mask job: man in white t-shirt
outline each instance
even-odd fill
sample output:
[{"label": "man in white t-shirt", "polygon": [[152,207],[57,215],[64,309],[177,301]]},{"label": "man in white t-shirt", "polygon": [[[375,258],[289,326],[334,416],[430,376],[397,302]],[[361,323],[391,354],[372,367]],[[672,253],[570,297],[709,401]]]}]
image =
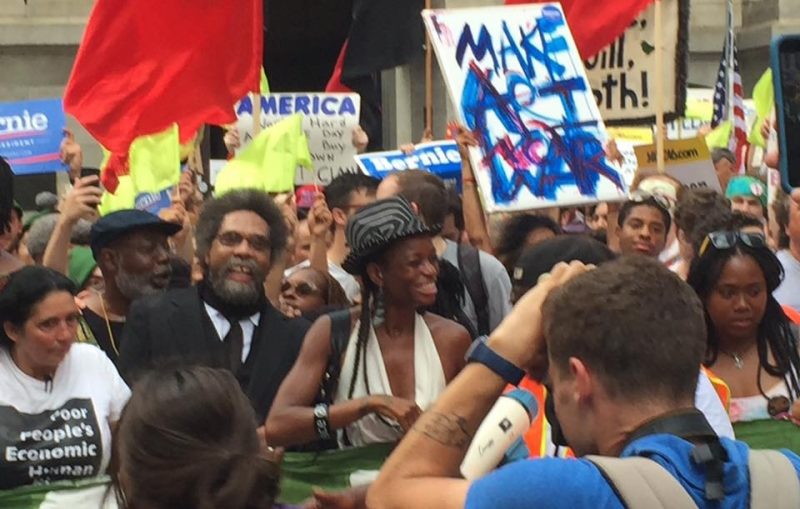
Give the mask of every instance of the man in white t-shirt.
[{"label": "man in white t-shirt", "polygon": [[[352,173],[344,173],[333,179],[324,191],[325,200],[332,217],[331,229],[327,237],[327,253],[328,271],[331,276],[339,282],[351,303],[357,303],[360,299],[360,286],[355,278],[342,269],[341,265],[349,251],[345,238],[345,228],[349,217],[365,206],[375,201],[375,195],[379,181],[367,175]],[[296,270],[311,265],[311,259],[285,270],[285,276],[291,275]],[[321,241],[321,238],[317,238],[310,223],[312,237],[312,243]],[[309,223],[313,222],[309,217]]]}]

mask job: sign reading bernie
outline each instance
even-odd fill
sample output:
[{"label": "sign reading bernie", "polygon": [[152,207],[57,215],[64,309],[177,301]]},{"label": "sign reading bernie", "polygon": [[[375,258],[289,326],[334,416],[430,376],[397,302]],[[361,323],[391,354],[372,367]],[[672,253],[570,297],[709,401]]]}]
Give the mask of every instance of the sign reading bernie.
[{"label": "sign reading bernie", "polygon": [[66,171],[66,166],[60,161],[60,147],[66,122],[61,99],[44,99],[27,101],[0,103],[0,156],[6,159],[15,174],[20,175]]},{"label": "sign reading bernie", "polygon": [[446,182],[453,184],[456,189],[460,191],[461,185],[461,159],[456,142],[452,140],[445,140],[418,144],[414,146],[413,152],[405,153],[399,150],[361,154],[355,157],[359,167],[363,172],[379,179],[393,173],[414,169],[426,170],[439,176]]},{"label": "sign reading bernie", "polygon": [[[360,106],[360,96],[356,94],[310,93],[274,93],[261,97],[261,128],[265,128],[297,112],[303,115],[303,129],[306,135],[314,166],[313,170],[298,168],[295,180],[296,185],[309,184],[327,185],[330,181],[341,173],[358,171],[354,158],[356,150],[352,142],[352,132],[358,125]],[[241,143],[240,151],[253,140],[253,107],[251,97],[247,96],[236,107],[238,119],[237,126]]]},{"label": "sign reading bernie", "polygon": [[[655,55],[655,7],[652,3],[618,39],[594,57],[584,62],[588,78],[603,119],[607,124],[653,124],[656,112],[655,101],[656,60]],[[688,0],[662,0],[664,16],[662,21],[664,46],[661,74],[663,85],[663,109],[669,120],[682,115],[685,108],[688,55]]]}]

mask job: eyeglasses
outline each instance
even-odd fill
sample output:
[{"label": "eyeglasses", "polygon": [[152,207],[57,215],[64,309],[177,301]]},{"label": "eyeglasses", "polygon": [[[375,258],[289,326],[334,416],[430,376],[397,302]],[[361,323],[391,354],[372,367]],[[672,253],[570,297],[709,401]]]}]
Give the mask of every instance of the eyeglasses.
[{"label": "eyeglasses", "polygon": [[668,212],[672,211],[672,204],[669,199],[659,194],[654,194],[644,191],[635,191],[630,197],[629,201],[635,203],[655,202],[661,208]]},{"label": "eyeglasses", "polygon": [[761,249],[766,247],[767,245],[765,236],[761,234],[749,233],[737,231],[717,231],[709,234],[704,240],[699,251],[700,256],[704,255],[712,244],[716,249],[723,250],[730,249],[736,246],[737,242],[740,241],[747,246],[756,249]]},{"label": "eyeglasses", "polygon": [[319,289],[311,283],[305,282],[301,282],[294,285],[289,281],[285,280],[282,284],[280,289],[282,294],[283,293],[287,292],[291,289],[293,289],[294,293],[302,297],[307,297],[319,293]]},{"label": "eyeglasses", "polygon": [[234,231],[230,231],[217,235],[216,238],[220,244],[226,247],[238,247],[245,239],[252,249],[258,251],[265,251],[269,249],[271,245],[269,238],[264,235],[254,235],[246,236]]}]

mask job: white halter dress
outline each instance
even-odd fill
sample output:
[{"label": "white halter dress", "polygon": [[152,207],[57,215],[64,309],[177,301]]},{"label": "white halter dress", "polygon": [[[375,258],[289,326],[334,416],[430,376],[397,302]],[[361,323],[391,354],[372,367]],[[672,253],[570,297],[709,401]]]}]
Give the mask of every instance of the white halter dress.
[{"label": "white halter dress", "polygon": [[[415,319],[414,336],[414,354],[415,402],[423,411],[428,409],[443,391],[446,385],[444,373],[439,355],[427,325],[421,315],[417,314]],[[397,442],[402,436],[404,431],[394,422],[384,417],[392,426],[388,426],[374,414],[370,414],[344,428],[348,440],[340,432],[339,439],[340,445],[362,446],[373,443]],[[369,383],[370,394],[392,395],[390,384],[375,331],[371,328],[366,350],[366,366]],[[357,323],[349,339],[342,367],[334,403],[348,400],[348,394],[353,375],[359,325]],[[352,399],[368,396],[363,375],[363,364],[359,362],[354,391]]]}]

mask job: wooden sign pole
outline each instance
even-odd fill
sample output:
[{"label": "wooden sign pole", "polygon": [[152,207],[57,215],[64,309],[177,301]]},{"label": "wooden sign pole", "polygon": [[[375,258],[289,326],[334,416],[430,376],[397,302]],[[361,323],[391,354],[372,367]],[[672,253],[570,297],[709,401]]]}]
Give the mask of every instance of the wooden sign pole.
[{"label": "wooden sign pole", "polygon": [[[432,51],[432,43],[426,29],[426,48],[425,71],[425,129],[432,133],[433,111],[433,103],[432,76],[433,72]],[[431,0],[425,0],[425,9],[431,9]]]},{"label": "wooden sign pole", "polygon": [[253,116],[253,127],[252,129],[254,138],[260,133],[261,129],[260,121],[261,111],[261,104],[260,100],[261,96],[260,92],[256,93],[251,93],[253,109],[252,108]]},{"label": "wooden sign pole", "polygon": [[664,67],[663,56],[664,50],[663,29],[662,0],[655,0],[655,39],[654,43],[655,47],[655,98],[656,132],[656,144],[657,166],[658,171],[662,173],[665,171],[665,157],[664,148],[666,133],[665,134],[664,111],[663,99],[664,89],[663,81],[664,79]]}]

